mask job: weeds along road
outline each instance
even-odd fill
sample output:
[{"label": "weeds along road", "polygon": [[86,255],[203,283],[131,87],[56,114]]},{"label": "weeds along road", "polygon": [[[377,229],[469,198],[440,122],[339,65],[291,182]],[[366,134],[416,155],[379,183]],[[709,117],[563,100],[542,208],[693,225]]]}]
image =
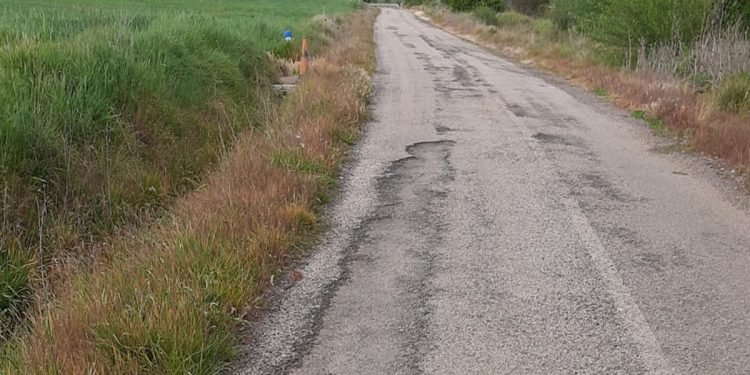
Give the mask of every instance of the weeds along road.
[{"label": "weeds along road", "polygon": [[750,370],[750,215],[738,196],[733,199],[690,158],[653,152],[654,140],[643,125],[591,96],[515,65],[428,25],[403,10],[383,9],[375,30],[378,61],[374,115],[347,174],[341,196],[330,212],[331,230],[301,270],[304,279],[282,291],[276,307],[254,328],[241,373],[354,374],[439,373],[510,373],[741,374]]}]

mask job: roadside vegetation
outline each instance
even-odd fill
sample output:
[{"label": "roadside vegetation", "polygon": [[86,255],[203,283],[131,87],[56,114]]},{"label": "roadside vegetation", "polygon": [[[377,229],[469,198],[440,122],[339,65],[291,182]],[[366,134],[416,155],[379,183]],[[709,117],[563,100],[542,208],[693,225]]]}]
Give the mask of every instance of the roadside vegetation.
[{"label": "roadside vegetation", "polygon": [[[359,12],[354,23],[335,16],[314,15],[354,11],[357,2],[340,0],[251,2],[237,0],[168,2],[153,0],[126,2],[81,0],[41,2],[5,1],[0,14],[0,188],[2,196],[2,220],[0,230],[0,325],[3,343],[0,353],[0,373],[214,373],[233,355],[236,323],[254,303],[269,276],[275,274],[316,225],[315,208],[325,201],[334,180],[335,166],[353,140],[364,112],[372,61],[371,28],[373,13]],[[277,75],[275,62],[295,56],[303,33],[322,56],[315,60],[315,68],[295,93],[281,101],[270,88]],[[298,39],[290,45],[281,41],[282,30],[293,29]]]},{"label": "roadside vegetation", "polygon": [[518,60],[528,62],[566,77],[650,121],[658,124],[659,133],[672,136],[682,145],[678,149],[690,149],[722,158],[742,174],[747,175],[750,168],[750,23],[750,3],[739,0],[546,0],[522,1],[447,0],[443,2],[410,0],[407,4],[418,6],[437,24],[475,41],[493,47],[503,54]]}]

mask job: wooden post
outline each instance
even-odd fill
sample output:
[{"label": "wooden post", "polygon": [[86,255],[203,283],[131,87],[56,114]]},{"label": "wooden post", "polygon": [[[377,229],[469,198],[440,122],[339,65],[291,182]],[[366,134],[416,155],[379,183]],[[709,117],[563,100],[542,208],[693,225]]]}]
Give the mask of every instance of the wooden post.
[{"label": "wooden post", "polygon": [[299,67],[299,72],[300,76],[305,75],[307,72],[309,63],[308,58],[308,43],[307,38],[303,37],[302,42],[301,59]]}]

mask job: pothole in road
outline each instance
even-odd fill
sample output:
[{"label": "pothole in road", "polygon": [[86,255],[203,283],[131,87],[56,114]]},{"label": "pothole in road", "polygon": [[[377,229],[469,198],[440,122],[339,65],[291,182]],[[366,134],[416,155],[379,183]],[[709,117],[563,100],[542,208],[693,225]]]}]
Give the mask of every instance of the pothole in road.
[{"label": "pothole in road", "polygon": [[508,108],[516,117],[531,117],[528,112],[525,108],[517,104],[510,104],[509,103]]},{"label": "pothole in road", "polygon": [[532,137],[537,140],[543,143],[547,143],[567,145],[573,145],[571,142],[560,136],[540,132],[533,135]]},{"label": "pothole in road", "polygon": [[464,68],[460,66],[453,66],[453,72],[454,82],[458,83],[464,87],[469,87],[473,86],[469,72]]},{"label": "pothole in road", "polygon": [[444,83],[440,82],[436,82],[434,90],[442,94],[444,97],[453,99],[474,98],[479,98],[484,97],[482,93],[474,88],[470,87],[457,87]]},{"label": "pothole in road", "polygon": [[452,132],[457,130],[444,125],[435,125],[435,128],[438,134],[444,134],[448,132]]},{"label": "pothole in road", "polygon": [[[358,230],[362,241],[353,248],[352,256],[345,267],[356,277],[369,277],[376,273],[379,280],[388,280],[382,285],[390,285],[391,292],[398,295],[399,307],[390,308],[386,313],[395,326],[400,327],[397,336],[393,338],[401,355],[403,368],[408,369],[407,373],[421,373],[419,362],[432,348],[431,332],[433,307],[430,303],[433,293],[432,276],[435,271],[435,249],[442,245],[446,225],[442,212],[451,189],[450,184],[454,179],[454,171],[449,159],[454,141],[445,140],[415,143],[405,148],[410,156],[392,162],[385,174],[378,178],[377,184],[378,206]],[[395,258],[404,266],[393,272],[385,271]],[[356,257],[364,254],[363,262],[359,262]],[[364,344],[362,351],[373,349]],[[383,313],[375,311],[372,316]],[[400,242],[398,238],[409,238]]]}]

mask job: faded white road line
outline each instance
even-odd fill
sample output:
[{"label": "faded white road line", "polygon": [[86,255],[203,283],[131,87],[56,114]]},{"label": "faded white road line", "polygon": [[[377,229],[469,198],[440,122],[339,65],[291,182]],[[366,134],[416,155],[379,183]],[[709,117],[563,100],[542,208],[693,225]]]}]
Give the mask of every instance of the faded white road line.
[{"label": "faded white road line", "polygon": [[565,201],[570,210],[573,224],[587,248],[597,270],[601,274],[607,285],[607,290],[613,298],[617,310],[629,333],[638,344],[640,354],[648,372],[652,374],[673,374],[673,370],[664,356],[653,332],[620,276],[615,265],[602,244],[594,230],[576,202],[569,199]]}]

